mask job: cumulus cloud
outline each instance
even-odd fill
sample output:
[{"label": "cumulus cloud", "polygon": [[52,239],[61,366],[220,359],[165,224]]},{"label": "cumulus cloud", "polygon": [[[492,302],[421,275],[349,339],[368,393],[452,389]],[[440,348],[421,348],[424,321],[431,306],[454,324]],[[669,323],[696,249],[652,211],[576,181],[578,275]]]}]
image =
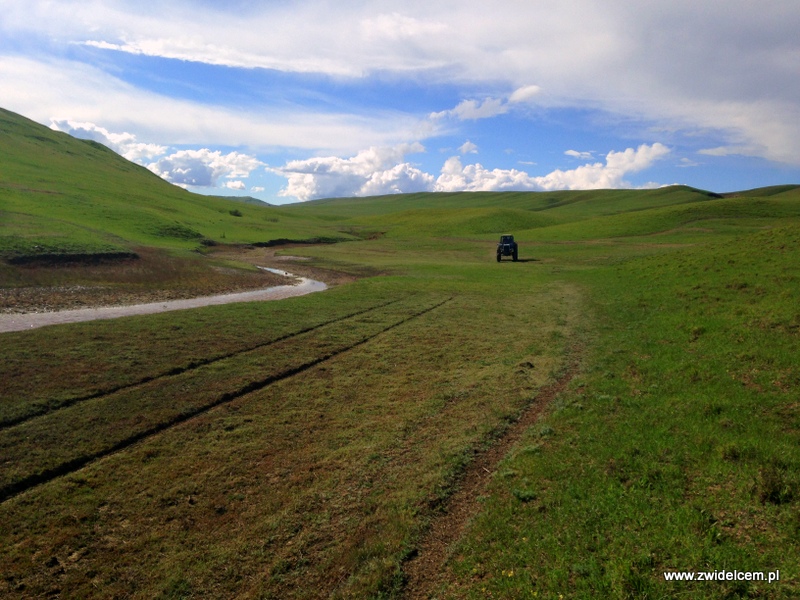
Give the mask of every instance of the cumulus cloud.
[{"label": "cumulus cloud", "polygon": [[166,152],[167,147],[156,144],[138,142],[135,135],[127,132],[119,133],[113,133],[104,128],[89,122],[78,122],[67,120],[51,120],[51,129],[67,133],[77,138],[92,140],[102,143],[127,159],[136,162],[140,162],[144,159],[151,159]]},{"label": "cumulus cloud", "polygon": [[[163,178],[175,184],[184,186],[213,187],[217,185],[217,181],[221,178],[235,179],[248,177],[252,171],[264,164],[253,156],[235,152],[224,154],[220,151],[213,151],[208,148],[198,150],[181,150],[147,165],[149,169]],[[226,182],[225,186],[234,189],[244,189],[244,183],[239,181]]]},{"label": "cumulus cloud", "polygon": [[271,172],[284,176],[288,180],[286,188],[278,192],[280,196],[297,198],[302,201],[318,198],[374,195],[429,190],[435,178],[403,160],[406,154],[424,152],[424,147],[418,143],[387,147],[374,147],[361,151],[349,159],[332,156],[290,161],[280,168],[269,168]]},{"label": "cumulus cloud", "polygon": [[568,171],[556,170],[545,176],[535,178],[541,190],[570,189],[584,189],[627,188],[632,186],[623,179],[626,175],[644,170],[660,159],[669,154],[670,149],[658,142],[651,145],[643,144],[636,149],[630,148],[620,152],[612,151],[607,154],[605,164],[598,162],[581,166]]},{"label": "cumulus cloud", "polygon": [[229,181],[224,184],[224,187],[234,190],[245,190],[247,186],[243,181],[239,180]]},{"label": "cumulus cloud", "polygon": [[[302,201],[326,197],[360,196],[425,191],[442,192],[524,190],[542,191],[575,189],[627,188],[632,187],[623,177],[646,169],[670,152],[669,148],[659,143],[607,153],[604,163],[587,164],[571,170],[556,170],[544,176],[534,176],[517,169],[488,169],[479,163],[464,165],[458,156],[447,158],[437,178],[403,161],[406,153],[421,151],[421,146],[417,144],[388,148],[370,148],[351,158],[323,157],[288,162],[284,167],[268,169],[287,178],[289,183],[278,195],[298,198]],[[645,187],[654,187],[658,184],[649,184]]]},{"label": "cumulus cloud", "polygon": [[478,153],[478,146],[470,141],[468,140],[458,148],[459,152],[463,155],[474,153]]},{"label": "cumulus cloud", "polygon": [[640,171],[649,167],[657,160],[669,153],[669,149],[660,143],[649,145],[643,144],[636,149],[630,148],[620,152],[611,151],[607,154],[605,163],[588,164],[568,171],[556,170],[544,176],[532,176],[523,171],[512,169],[487,169],[479,163],[463,166],[458,157],[451,157],[445,163],[434,187],[436,191],[450,192],[455,191],[547,190],[622,188],[632,187],[623,179],[626,175]]},{"label": "cumulus cloud", "polygon": [[478,163],[463,166],[459,157],[451,157],[445,161],[433,190],[443,192],[468,191],[532,190],[538,189],[534,179],[525,172],[514,169],[498,169],[488,170]]}]

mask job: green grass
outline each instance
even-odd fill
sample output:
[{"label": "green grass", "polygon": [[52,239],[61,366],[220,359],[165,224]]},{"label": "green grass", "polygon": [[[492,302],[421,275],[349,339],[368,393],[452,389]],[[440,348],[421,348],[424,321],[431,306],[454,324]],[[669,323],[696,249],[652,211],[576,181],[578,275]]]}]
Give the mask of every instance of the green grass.
[{"label": "green grass", "polygon": [[[493,597],[660,598],[687,596],[694,598],[792,598],[798,595],[800,461],[797,401],[800,312],[797,307],[800,224],[739,237],[734,244],[712,244],[580,274],[580,280],[591,284],[597,318],[591,356],[580,379],[559,400],[546,424],[548,436],[534,430],[501,467],[479,518],[457,552],[451,573],[458,581],[441,597]],[[724,570],[781,571],[781,584],[736,582],[666,583],[663,572]],[[469,593],[462,594],[464,580],[473,582]]]},{"label": "green grass", "polygon": [[[582,348],[579,372],[500,464],[443,568],[438,598],[795,598],[800,592],[800,410],[797,403],[800,318],[800,186],[778,186],[722,196],[690,188],[542,193],[421,194],[321,201],[280,208],[196,196],[173,187],[95,144],[76,141],[2,112],[1,256],[139,251],[141,270],[64,265],[30,268],[0,263],[3,291],[103,283],[124,290],[218,285],[206,273],[226,256],[193,252],[206,240],[249,243],[279,238],[342,237],[347,243],[296,247],[284,252],[311,259],[300,264],[363,276],[320,294],[278,302],[242,304],[33,330],[0,335],[0,490],[0,593],[5,597],[400,598],[404,592],[403,566],[450,498],[476,454],[495,442],[543,387],[563,373],[571,351]],[[781,571],[780,583],[666,582],[663,572],[724,570]],[[493,260],[498,233],[514,233],[520,242],[520,263]]]}]

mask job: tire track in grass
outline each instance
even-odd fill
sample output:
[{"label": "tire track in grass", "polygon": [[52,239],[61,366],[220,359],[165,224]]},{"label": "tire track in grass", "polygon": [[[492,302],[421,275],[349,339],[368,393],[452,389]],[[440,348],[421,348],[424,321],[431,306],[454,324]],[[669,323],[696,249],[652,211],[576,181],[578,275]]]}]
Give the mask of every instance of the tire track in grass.
[{"label": "tire track in grass", "polygon": [[[233,401],[245,395],[304,372],[339,355],[359,347],[382,334],[405,324],[444,305],[452,299],[452,296],[422,310],[416,311],[356,341],[326,352],[302,363],[257,380],[250,381],[246,384],[232,391],[223,393],[213,400],[194,407],[187,407],[168,418],[125,437],[96,451],[83,454],[32,474],[25,475],[0,487],[0,502],[4,502],[22,493],[60,477],[74,472],[94,461],[122,450],[140,441],[161,433],[217,407]],[[24,442],[36,444],[36,440],[23,437]],[[5,447],[13,446],[6,441]]]},{"label": "tire track in grass", "polygon": [[130,383],[112,387],[85,395],[67,399],[63,401],[50,403],[46,401],[42,404],[35,406],[36,410],[26,415],[0,421],[0,431],[25,423],[33,419],[44,416],[89,400],[97,399],[126,390],[162,379],[182,374],[192,370],[234,357],[241,354],[273,345],[316,330],[326,326],[359,316],[394,304],[408,298],[401,298],[354,312],[266,341],[224,354],[203,359],[194,360],[183,366],[178,366],[158,374],[144,377]]},{"label": "tire track in grass", "polygon": [[578,347],[570,351],[569,365],[565,373],[555,381],[539,390],[535,397],[523,411],[519,418],[493,445],[477,456],[460,478],[456,490],[445,503],[443,515],[434,519],[412,554],[403,567],[405,582],[403,598],[407,600],[429,599],[437,586],[446,580],[444,570],[451,548],[461,537],[467,524],[479,511],[481,506],[477,499],[488,486],[498,465],[528,428],[532,426],[557,395],[563,391],[578,371],[581,352]]}]

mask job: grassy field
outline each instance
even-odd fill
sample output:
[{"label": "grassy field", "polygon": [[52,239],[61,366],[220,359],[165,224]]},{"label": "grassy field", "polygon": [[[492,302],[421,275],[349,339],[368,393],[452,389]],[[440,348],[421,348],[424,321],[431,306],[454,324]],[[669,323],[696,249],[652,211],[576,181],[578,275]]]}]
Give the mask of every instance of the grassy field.
[{"label": "grassy field", "polygon": [[[322,294],[275,302],[232,305],[0,334],[0,593],[3,597],[120,598],[796,598],[800,593],[800,412],[798,402],[800,339],[800,187],[787,185],[722,196],[681,186],[649,191],[418,195],[326,200],[278,209],[240,203],[241,218],[228,214],[229,200],[202,198],[177,190],[96,146],[30,127],[10,113],[2,113],[2,133],[14,142],[0,180],[1,287],[4,291],[101,281],[138,294],[129,265],[175,263],[174,276],[139,275],[144,290],[173,289],[227,267],[245,275],[265,250],[220,244],[342,237],[347,243],[296,246],[281,253],[307,257],[296,268],[353,274]],[[14,257],[137,251],[130,263],[14,265]],[[780,581],[668,581],[665,572],[780,572]],[[459,515],[442,559],[425,557],[429,536],[446,515]],[[140,210],[200,234],[184,238],[143,233]],[[494,262],[494,246],[499,233],[514,233],[521,244],[520,262]],[[426,587],[415,587],[407,572],[417,560],[429,571]],[[48,173],[31,157],[50,147]],[[51,214],[39,204],[54,194],[62,199]],[[109,223],[124,204],[130,211],[115,230]],[[476,490],[467,503],[458,495],[461,488]],[[96,177],[82,177],[92,164]]]},{"label": "grassy field", "polygon": [[[401,563],[474,452],[500,433],[559,367],[570,331],[564,308],[579,302],[571,286],[540,282],[545,294],[516,296],[496,307],[482,291],[470,292],[461,279],[489,265],[473,264],[457,269],[453,280],[411,292],[402,276],[340,287],[324,295],[259,306],[214,307],[174,321],[161,314],[161,327],[147,319],[127,319],[100,333],[89,324],[50,329],[47,364],[36,346],[24,342],[29,333],[7,335],[15,378],[42,370],[51,375],[25,387],[33,403],[7,404],[20,424],[2,429],[4,491],[10,498],[1,504],[5,593],[43,595],[56,589],[64,596],[185,597],[191,595],[273,597],[358,597],[398,591],[402,585]],[[92,373],[104,373],[91,349],[79,350],[82,337],[109,339],[120,351],[105,353],[105,360],[125,363],[126,379],[98,382]],[[230,322],[229,339],[205,346],[208,318],[223,331]],[[153,348],[163,345],[175,349],[155,365]],[[179,338],[171,341],[166,333],[175,324]],[[196,349],[180,343],[181,338],[199,341]],[[532,332],[518,336],[517,328],[527,323]],[[23,358],[14,350],[24,344],[30,351]],[[539,276],[533,270],[526,278],[534,286]]]},{"label": "grassy field", "polygon": [[[644,258],[636,258],[578,276],[591,285],[592,309],[598,319],[584,372],[558,400],[550,417],[508,456],[496,474],[482,512],[452,557],[449,583],[443,586],[441,597],[698,598],[793,598],[800,593],[797,556],[800,539],[800,462],[797,400],[800,315],[797,304],[800,228],[796,222],[734,239]],[[665,571],[780,571],[780,584],[740,581],[666,582]]]}]

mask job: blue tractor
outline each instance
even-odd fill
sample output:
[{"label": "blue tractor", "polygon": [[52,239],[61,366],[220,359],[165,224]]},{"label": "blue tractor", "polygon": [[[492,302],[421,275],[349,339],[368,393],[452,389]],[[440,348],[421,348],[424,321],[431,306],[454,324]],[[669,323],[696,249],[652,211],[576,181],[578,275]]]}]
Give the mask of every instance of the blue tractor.
[{"label": "blue tractor", "polygon": [[514,240],[514,235],[502,235],[497,247],[497,262],[500,262],[503,256],[511,256],[513,261],[518,261],[518,245]]}]

